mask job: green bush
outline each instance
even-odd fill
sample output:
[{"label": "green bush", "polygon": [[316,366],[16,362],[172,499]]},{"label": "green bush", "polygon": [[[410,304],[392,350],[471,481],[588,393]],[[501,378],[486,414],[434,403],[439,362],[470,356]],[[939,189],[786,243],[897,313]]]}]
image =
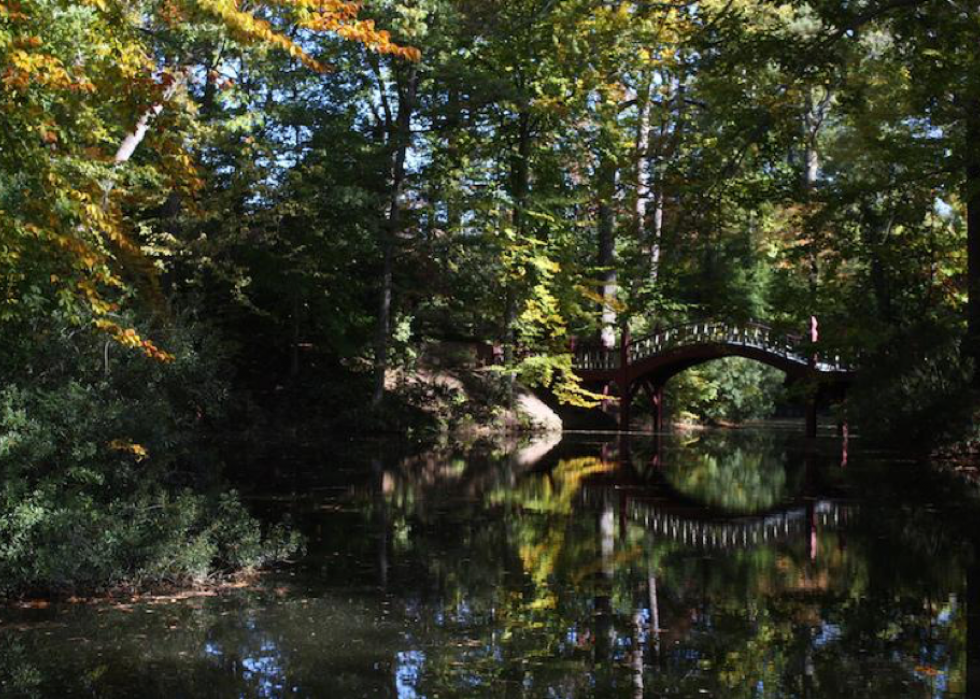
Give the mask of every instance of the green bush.
[{"label": "green bush", "polygon": [[733,357],[707,363],[684,372],[667,384],[667,401],[673,416],[677,419],[687,418],[710,423],[722,421],[737,422],[766,418],[771,416],[777,404],[784,396],[784,374],[776,369],[748,359]]},{"label": "green bush", "polygon": [[940,444],[971,439],[977,437],[973,413],[978,397],[970,390],[971,362],[961,354],[962,332],[933,320],[924,320],[916,324],[895,331],[893,335],[860,360],[859,382],[848,398],[848,411],[864,438],[886,445],[927,451]]},{"label": "green bush", "polygon": [[0,596],[26,592],[93,591],[121,585],[145,586],[163,582],[187,583],[204,580],[217,574],[260,566],[293,554],[300,545],[299,538],[278,525],[265,533],[233,492],[222,491],[216,456],[203,446],[204,438],[221,419],[228,391],[216,368],[221,355],[207,329],[188,322],[157,334],[176,359],[170,363],[155,362],[114,345],[106,346],[103,338],[54,321],[17,340],[39,347],[29,362],[3,364],[5,382],[0,390]]}]

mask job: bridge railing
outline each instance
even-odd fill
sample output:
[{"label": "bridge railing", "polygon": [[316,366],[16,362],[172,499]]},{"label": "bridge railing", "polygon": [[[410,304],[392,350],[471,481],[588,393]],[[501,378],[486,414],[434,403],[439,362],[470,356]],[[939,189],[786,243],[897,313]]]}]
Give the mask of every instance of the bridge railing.
[{"label": "bridge railing", "polygon": [[[723,322],[706,321],[667,328],[630,341],[626,348],[626,356],[630,364],[680,348],[704,344],[720,344],[737,345],[759,349],[800,364],[810,364],[812,355],[803,337],[780,333],[761,323],[752,322],[736,324]],[[575,368],[586,370],[613,370],[621,368],[622,358],[622,348],[608,348],[587,345],[575,348]],[[819,371],[848,371],[850,366],[837,355],[830,357],[816,357],[815,366]]]},{"label": "bridge railing", "polygon": [[574,354],[574,368],[585,370],[613,370],[621,368],[621,353],[619,349],[608,349],[598,345],[578,346]]}]

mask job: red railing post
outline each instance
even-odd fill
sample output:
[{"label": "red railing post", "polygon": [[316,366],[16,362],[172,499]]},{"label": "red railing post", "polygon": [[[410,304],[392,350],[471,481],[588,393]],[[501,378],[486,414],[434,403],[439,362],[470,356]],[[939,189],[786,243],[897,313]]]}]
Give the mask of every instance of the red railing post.
[{"label": "red railing post", "polygon": [[[813,386],[813,395],[809,397],[806,408],[806,437],[811,438],[816,438],[818,430],[818,418],[820,391],[818,386]],[[818,354],[816,348],[819,337],[818,324],[816,316],[811,315],[809,323],[809,337],[812,353],[808,358],[808,363],[811,373],[811,379],[816,383],[817,377]]]}]

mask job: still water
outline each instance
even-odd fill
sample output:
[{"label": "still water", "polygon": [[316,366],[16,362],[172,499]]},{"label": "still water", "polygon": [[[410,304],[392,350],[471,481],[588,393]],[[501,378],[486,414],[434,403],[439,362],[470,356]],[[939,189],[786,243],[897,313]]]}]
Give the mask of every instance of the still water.
[{"label": "still water", "polygon": [[0,687],[4,696],[323,697],[975,697],[980,646],[980,571],[974,549],[980,536],[980,503],[975,486],[957,474],[929,468],[827,439],[815,444],[775,431],[728,431],[658,438],[578,435],[511,448],[451,448],[410,456],[393,447],[364,448],[345,458],[335,451],[275,462],[278,478],[250,496],[256,510],[277,518],[287,514],[308,536],[308,554],[291,568],[266,575],[250,587],[184,599],[159,599],[127,604],[69,604],[0,611]]}]

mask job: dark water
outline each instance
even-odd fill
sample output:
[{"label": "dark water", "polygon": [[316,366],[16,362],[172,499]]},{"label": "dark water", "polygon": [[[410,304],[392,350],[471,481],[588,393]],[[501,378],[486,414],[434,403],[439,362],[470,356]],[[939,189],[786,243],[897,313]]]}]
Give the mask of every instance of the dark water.
[{"label": "dark water", "polygon": [[973,486],[958,476],[852,447],[846,459],[838,440],[809,445],[786,432],[729,432],[667,438],[633,438],[629,445],[584,434],[519,450],[452,450],[406,457],[391,448],[347,458],[331,452],[276,464],[281,477],[253,496],[255,508],[273,515],[288,513],[309,536],[309,555],[292,569],[264,576],[256,586],[208,597],[117,605],[71,605],[0,611],[0,679],[3,696],[36,696],[597,697],[951,697],[980,693],[980,617],[980,571],[974,549],[980,536],[980,510]]}]

